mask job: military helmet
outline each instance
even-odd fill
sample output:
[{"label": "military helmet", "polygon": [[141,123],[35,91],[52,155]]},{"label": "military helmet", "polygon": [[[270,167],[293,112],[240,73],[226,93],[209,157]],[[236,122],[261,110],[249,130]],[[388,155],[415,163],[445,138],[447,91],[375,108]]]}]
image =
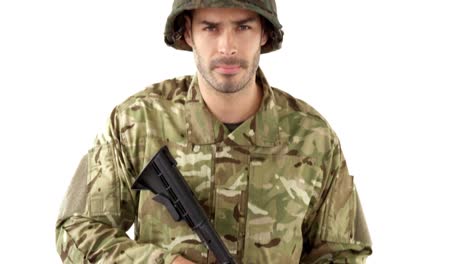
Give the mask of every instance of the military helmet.
[{"label": "military helmet", "polygon": [[253,11],[259,14],[269,22],[270,29],[268,33],[268,41],[261,49],[261,53],[266,53],[280,49],[282,42],[284,33],[281,29],[282,27],[278,20],[275,0],[174,0],[171,14],[168,17],[165,28],[164,39],[166,44],[180,50],[186,50],[191,51],[192,49],[184,40],[185,21],[182,14],[186,11],[202,8],[241,8]]}]

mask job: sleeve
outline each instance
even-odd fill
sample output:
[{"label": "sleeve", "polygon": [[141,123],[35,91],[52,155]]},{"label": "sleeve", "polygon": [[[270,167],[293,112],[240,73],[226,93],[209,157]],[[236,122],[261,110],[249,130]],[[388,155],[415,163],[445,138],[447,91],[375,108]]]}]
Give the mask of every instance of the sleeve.
[{"label": "sleeve", "polygon": [[324,176],[323,188],[320,202],[316,208],[310,206],[306,215],[303,225],[303,237],[304,245],[300,263],[327,264],[331,263],[336,264],[364,264],[368,256],[372,253],[370,237],[363,212],[352,176],[348,172],[346,162],[343,156],[339,142],[335,139],[332,150],[326,159],[323,166]]},{"label": "sleeve", "polygon": [[137,209],[137,194],[131,190],[131,185],[134,179],[130,163],[124,152],[124,146],[119,139],[118,115],[116,109],[112,114],[106,131],[97,137],[93,148],[83,158],[72,180],[62,205],[56,225],[56,246],[63,263],[171,263],[176,256],[150,243],[140,243],[129,238],[125,233],[135,221]]}]

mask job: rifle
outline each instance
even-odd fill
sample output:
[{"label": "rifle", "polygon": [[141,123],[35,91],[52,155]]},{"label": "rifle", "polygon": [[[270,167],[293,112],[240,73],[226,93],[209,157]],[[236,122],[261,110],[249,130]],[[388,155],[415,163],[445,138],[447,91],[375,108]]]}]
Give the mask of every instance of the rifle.
[{"label": "rifle", "polygon": [[184,220],[188,225],[198,236],[209,250],[211,250],[219,263],[226,264],[235,264],[234,259],[229,252],[216,231],[210,223],[202,208],[196,199],[192,191],[180,173],[176,166],[176,162],[165,145],[155,155],[139,176],[132,186],[132,189],[139,190],[151,190],[155,195],[152,199],[163,204],[176,222]]}]

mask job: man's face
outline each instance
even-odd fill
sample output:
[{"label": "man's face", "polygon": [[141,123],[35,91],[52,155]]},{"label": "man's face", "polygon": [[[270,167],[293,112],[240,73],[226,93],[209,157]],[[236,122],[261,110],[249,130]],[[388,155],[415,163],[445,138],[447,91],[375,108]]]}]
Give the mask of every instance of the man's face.
[{"label": "man's face", "polygon": [[267,39],[262,29],[262,24],[259,15],[254,12],[242,9],[220,8],[208,8],[204,9],[197,9],[192,14],[192,20],[186,18],[186,31],[184,36],[187,43],[192,47],[199,75],[212,87],[218,91],[224,93],[234,93],[241,90],[253,81],[258,66],[261,46],[265,44]]}]

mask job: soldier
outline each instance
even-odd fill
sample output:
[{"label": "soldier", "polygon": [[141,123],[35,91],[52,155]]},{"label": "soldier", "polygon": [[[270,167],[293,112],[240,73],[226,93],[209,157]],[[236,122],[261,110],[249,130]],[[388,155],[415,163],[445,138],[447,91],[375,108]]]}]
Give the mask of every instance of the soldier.
[{"label": "soldier", "polygon": [[[184,222],[175,222],[164,206],[151,200],[153,195],[147,191],[135,192],[131,187],[138,175],[153,156],[162,146],[167,146],[178,163],[178,168],[192,189],[226,246],[238,263],[365,263],[366,257],[371,254],[371,242],[353,179],[349,174],[337,136],[323,117],[309,105],[269,85],[258,65],[260,54],[275,51],[281,47],[283,35],[277,16],[275,0],[209,0],[175,0],[166,24],[165,43],[177,49],[193,51],[197,71],[195,75],[171,79],[156,84],[130,97],[112,111],[106,131],[98,135],[93,146],[78,167],[62,207],[56,228],[57,249],[64,263],[215,263],[214,257]],[[128,238],[125,232],[135,223],[135,240]]]}]

